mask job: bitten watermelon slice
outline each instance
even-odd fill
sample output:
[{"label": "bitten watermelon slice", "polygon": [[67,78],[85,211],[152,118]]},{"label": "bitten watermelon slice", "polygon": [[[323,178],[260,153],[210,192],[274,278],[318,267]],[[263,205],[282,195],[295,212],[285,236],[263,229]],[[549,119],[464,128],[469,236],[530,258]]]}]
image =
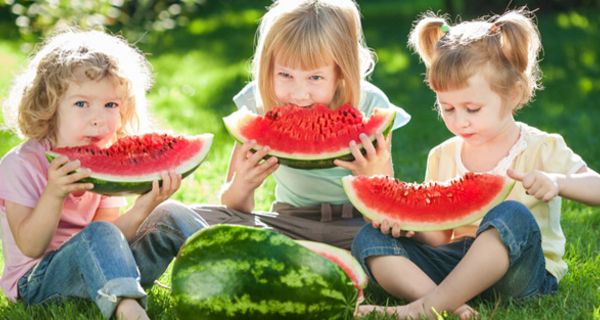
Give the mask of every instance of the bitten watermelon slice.
[{"label": "bitten watermelon slice", "polygon": [[351,278],[354,285],[359,291],[358,304],[364,300],[364,295],[363,290],[367,287],[368,279],[366,274],[357,260],[353,257],[349,251],[323,243],[303,240],[295,240],[300,244],[337,264]]},{"label": "bitten watermelon slice", "polygon": [[178,318],[187,319],[223,320],[228,319],[296,319],[300,320],[351,319],[357,305],[358,291],[349,276],[335,263],[308,249],[286,236],[267,229],[230,225],[216,225],[201,230],[190,237],[181,249],[174,263],[172,274],[172,298]]},{"label": "bitten watermelon slice", "polygon": [[196,136],[173,136],[168,134],[151,133],[141,136],[125,136],[107,148],[100,148],[95,145],[91,145],[72,147],[56,148],[46,153],[49,162],[60,155],[66,156],[71,160],[79,159],[82,167],[91,169],[92,173],[90,177],[81,180],[81,182],[90,182],[94,184],[93,192],[110,195],[133,193],[145,193],[151,189],[153,180],[158,180],[162,171],[173,170],[183,176],[187,176],[199,166],[209,152],[213,138],[213,134],[204,134]]},{"label": "bitten watermelon slice", "polygon": [[403,182],[386,176],[347,176],[342,179],[344,189],[355,208],[365,216],[374,221],[388,220],[390,224],[397,223],[403,230],[422,231],[445,230],[471,223],[481,218],[490,210],[506,198],[514,186],[514,181],[497,175],[473,173],[468,173],[461,177],[442,182],[432,182],[420,184]]},{"label": "bitten watermelon slice", "polygon": [[286,106],[276,107],[262,116],[257,115],[243,108],[224,118],[226,128],[237,141],[245,143],[251,140],[255,140],[257,149],[268,145],[272,151],[268,155],[277,157],[280,163],[291,167],[308,169],[334,167],[333,160],[338,159],[353,160],[349,145],[352,139],[360,145],[359,134],[364,133],[374,142],[376,132],[382,132],[386,135],[390,133],[395,116],[394,110],[376,108],[370,118],[364,118],[360,111],[347,103],[334,110],[324,105],[317,104],[310,107]]}]

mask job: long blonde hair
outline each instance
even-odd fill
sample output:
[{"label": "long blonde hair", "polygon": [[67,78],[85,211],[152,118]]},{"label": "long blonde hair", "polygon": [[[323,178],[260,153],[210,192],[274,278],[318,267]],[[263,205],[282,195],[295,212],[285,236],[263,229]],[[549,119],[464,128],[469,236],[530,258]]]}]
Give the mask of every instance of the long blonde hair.
[{"label": "long blonde hair", "polygon": [[146,91],[151,87],[152,81],[150,67],[146,59],[140,52],[129,45],[124,39],[98,31],[85,31],[69,30],[50,37],[32,57],[25,71],[16,77],[4,106],[4,115],[6,123],[20,135],[30,139],[49,139],[54,145],[57,131],[57,111],[59,102],[70,84],[79,80],[78,75],[82,74],[90,80],[110,79],[123,88],[125,93],[120,109],[122,127],[117,131],[118,136],[138,131],[148,125]]},{"label": "long blonde hair", "polygon": [[485,74],[493,90],[507,102],[516,95],[516,104],[511,106],[513,112],[523,107],[534,95],[536,90],[541,88],[539,67],[537,58],[541,48],[539,32],[533,20],[532,13],[523,8],[518,10],[510,11],[500,16],[470,21],[451,26],[443,16],[428,13],[418,20],[410,34],[409,44],[420,56],[427,68],[426,80],[433,91],[441,91],[464,88],[469,78],[479,70],[488,70]]},{"label": "long blonde hair", "polygon": [[265,113],[278,104],[273,87],[273,73],[275,56],[283,65],[305,69],[316,69],[333,60],[339,78],[336,92],[330,106],[334,108],[348,102],[357,107],[360,97],[360,82],[372,71],[374,64],[374,55],[365,45],[357,3],[351,0],[276,0],[262,19],[257,32],[256,50],[253,59],[253,75],[258,87],[257,105],[261,105]]}]

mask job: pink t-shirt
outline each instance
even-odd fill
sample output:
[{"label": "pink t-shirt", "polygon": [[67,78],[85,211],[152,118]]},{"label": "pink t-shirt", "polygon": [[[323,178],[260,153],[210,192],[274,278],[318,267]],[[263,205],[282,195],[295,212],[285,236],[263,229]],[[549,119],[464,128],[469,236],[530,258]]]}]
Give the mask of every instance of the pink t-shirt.
[{"label": "pink t-shirt", "polygon": [[[9,151],[0,161],[0,220],[4,260],[3,276],[0,280],[0,287],[10,301],[14,301],[18,298],[17,285],[18,279],[39,262],[41,258],[35,259],[25,256],[18,248],[11,232],[6,216],[5,201],[10,201],[33,209],[47,184],[47,173],[49,164],[44,154],[50,147],[49,141],[29,140]],[[47,249],[45,254],[58,248],[67,240],[92,222],[96,212],[100,208],[111,208],[125,206],[126,200],[122,197],[109,197],[90,192],[87,192],[80,196],[70,195],[66,197],[57,229]]]}]

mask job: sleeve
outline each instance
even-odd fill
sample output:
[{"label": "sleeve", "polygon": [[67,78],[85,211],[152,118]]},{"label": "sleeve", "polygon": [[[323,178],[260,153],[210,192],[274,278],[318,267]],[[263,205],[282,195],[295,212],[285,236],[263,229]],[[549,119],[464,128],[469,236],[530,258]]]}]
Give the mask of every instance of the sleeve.
[{"label": "sleeve", "polygon": [[123,207],[127,205],[127,201],[125,197],[119,196],[108,196],[102,195],[99,206],[99,208],[118,208]]},{"label": "sleeve", "polygon": [[391,108],[397,113],[391,130],[395,130],[405,125],[410,121],[411,117],[404,109],[392,103],[381,89],[368,82],[364,81],[361,87],[361,96],[359,104],[361,110],[365,115],[370,116],[375,107],[384,109]]},{"label": "sleeve", "polygon": [[574,173],[587,165],[582,158],[571,150],[566,144],[562,136],[558,134],[550,134],[544,141],[540,149],[540,154],[544,172],[548,172],[570,174]]},{"label": "sleeve", "polygon": [[47,184],[47,172],[43,171],[44,167],[40,164],[32,161],[32,159],[25,158],[11,152],[4,158],[0,164],[0,205],[4,206],[4,202],[7,200],[27,207],[34,208],[38,201]]},{"label": "sleeve", "polygon": [[256,82],[252,81],[243,88],[233,97],[233,101],[238,109],[240,109],[244,107],[251,111],[255,113],[259,113],[257,108],[256,97]]},{"label": "sleeve", "polygon": [[439,146],[430,150],[427,158],[427,162],[424,182],[431,181],[435,181],[439,180],[438,174],[439,172],[439,165],[441,154],[441,149]]}]

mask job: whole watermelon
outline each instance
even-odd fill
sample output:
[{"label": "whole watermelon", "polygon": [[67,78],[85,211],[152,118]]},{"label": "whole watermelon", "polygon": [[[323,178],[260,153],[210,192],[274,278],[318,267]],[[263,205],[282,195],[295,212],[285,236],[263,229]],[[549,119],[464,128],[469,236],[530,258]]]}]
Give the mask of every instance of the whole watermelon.
[{"label": "whole watermelon", "polygon": [[174,265],[172,275],[172,294],[177,315],[182,319],[351,319],[357,303],[358,291],[349,276],[336,264],[304,247],[288,237],[269,230],[242,226],[218,225],[201,230],[188,239],[180,251]]}]

